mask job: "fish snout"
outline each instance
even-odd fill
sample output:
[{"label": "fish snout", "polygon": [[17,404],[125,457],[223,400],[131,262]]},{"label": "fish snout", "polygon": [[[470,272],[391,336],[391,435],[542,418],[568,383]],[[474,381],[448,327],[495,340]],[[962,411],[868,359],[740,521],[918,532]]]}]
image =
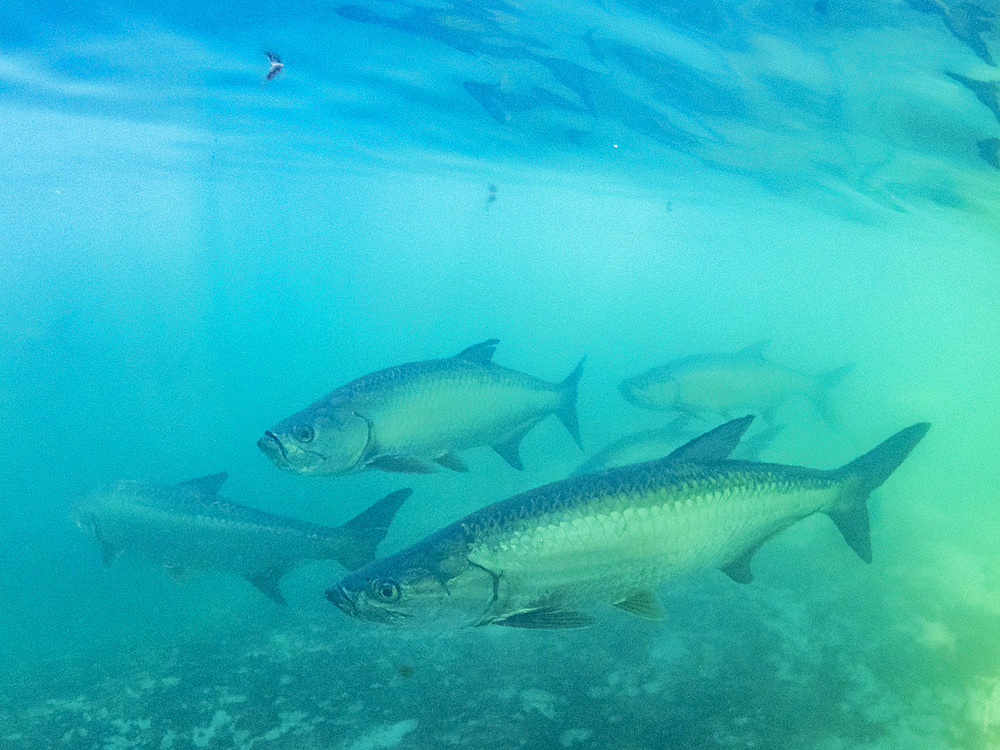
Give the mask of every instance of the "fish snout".
[{"label": "fish snout", "polygon": [[346,614],[357,618],[357,609],[354,601],[340,584],[336,584],[325,592],[326,598]]},{"label": "fish snout", "polygon": [[269,430],[264,433],[262,438],[257,441],[258,448],[266,455],[273,460],[284,459],[284,451],[282,443],[275,433]]}]

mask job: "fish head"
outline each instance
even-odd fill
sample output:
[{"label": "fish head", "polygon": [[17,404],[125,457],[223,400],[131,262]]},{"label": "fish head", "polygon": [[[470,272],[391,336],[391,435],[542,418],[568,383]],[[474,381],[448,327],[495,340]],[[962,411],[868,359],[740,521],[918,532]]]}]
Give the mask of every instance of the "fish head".
[{"label": "fish head", "polygon": [[654,410],[668,410],[673,408],[678,397],[679,385],[678,380],[667,373],[646,373],[624,380],[619,386],[619,390],[625,399],[639,407]]},{"label": "fish head", "polygon": [[326,592],[326,597],[347,615],[368,621],[399,626],[429,626],[460,627],[475,624],[480,621],[496,598],[498,577],[486,569],[469,562],[464,552],[453,549],[442,556],[442,550],[422,543],[412,548],[375,562],[344,577]]},{"label": "fish head", "polygon": [[318,475],[339,475],[363,469],[363,457],[371,436],[371,423],[344,402],[321,401],[279,423],[266,432],[256,445],[278,468],[295,473]]},{"label": "fish head", "polygon": [[73,500],[70,507],[70,520],[80,529],[90,536],[99,537],[100,533],[102,518],[114,515],[123,499],[135,493],[138,482],[124,480],[102,484],[86,494]]}]

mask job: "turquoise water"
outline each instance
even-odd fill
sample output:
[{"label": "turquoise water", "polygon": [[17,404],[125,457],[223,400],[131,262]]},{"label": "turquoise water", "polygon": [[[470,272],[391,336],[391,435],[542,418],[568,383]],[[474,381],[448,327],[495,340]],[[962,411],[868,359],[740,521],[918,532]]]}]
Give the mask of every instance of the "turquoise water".
[{"label": "turquoise water", "polygon": [[[263,4],[142,5],[13,3],[0,35],[0,158],[7,188],[0,192],[0,482],[6,517],[0,528],[0,748],[732,748],[991,748],[1000,745],[1000,586],[997,582],[1000,305],[1000,176],[987,147],[1000,131],[989,93],[1000,43],[988,20],[965,5],[828,3],[362,4],[303,9]],[[449,355],[491,336],[501,339],[497,363],[558,381],[587,353],[578,409],[587,450],[670,419],[625,403],[616,389],[622,379],[682,355],[731,351],[770,337],[770,359],[811,374],[854,361],[856,368],[831,395],[837,430],[826,425],[806,398],[792,397],[777,410],[786,428],[765,452],[766,460],[825,468],[839,466],[907,424],[930,420],[934,429],[872,500],[874,564],[859,562],[826,518],[809,518],[770,542],[754,558],[755,582],[744,587],[711,570],[658,591],[669,618],[653,624],[610,610],[588,631],[529,632],[499,627],[452,632],[391,630],[342,616],[321,594],[342,573],[334,563],[304,563],[281,581],[289,607],[277,607],[237,576],[200,572],[179,583],[136,556],[102,571],[96,544],[69,521],[72,501],[104,481],[126,478],[166,484],[226,470],[226,495],[259,509],[337,525],[393,489],[414,487],[379,552],[393,552],[486,503],[567,475],[584,457],[554,418],[526,436],[519,473],[485,447],[462,452],[471,471],[415,476],[368,472],[335,479],[280,473],[254,446],[264,429],[353,377],[393,364]],[[265,84],[267,48],[283,56],[285,70]],[[982,83],[978,93],[949,73]]]}]

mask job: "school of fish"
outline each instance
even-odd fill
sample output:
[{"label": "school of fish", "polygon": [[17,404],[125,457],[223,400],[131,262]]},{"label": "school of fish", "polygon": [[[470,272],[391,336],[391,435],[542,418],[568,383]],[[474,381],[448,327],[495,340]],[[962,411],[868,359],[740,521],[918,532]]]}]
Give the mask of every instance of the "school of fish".
[{"label": "school of fish", "polygon": [[[679,359],[622,381],[619,390],[628,401],[641,408],[676,412],[673,420],[656,429],[624,436],[580,465],[571,476],[485,506],[388,557],[376,559],[376,548],[411,489],[396,490],[341,527],[327,527],[266,513],[219,497],[226,474],[217,474],[166,487],[122,480],[95,490],[76,504],[75,520],[97,540],[105,567],[122,552],[154,562],[176,577],[191,569],[224,571],[243,577],[274,602],[285,605],[279,579],[302,559],[332,559],[349,571],[325,591],[326,598],[347,615],[376,623],[457,627],[492,625],[540,629],[578,628],[592,625],[601,606],[611,606],[648,620],[662,617],[655,589],[684,576],[716,567],[741,584],[752,581],[750,559],[763,543],[798,521],[817,513],[828,515],[854,552],[866,562],[872,561],[867,497],[890,477],[930,428],[926,422],[906,427],[840,469],[824,470],[758,461],[786,425],[773,423],[777,409],[797,395],[808,397],[831,427],[835,422],[828,395],[853,368],[850,364],[813,377],[764,358],[765,341],[734,353],[704,354]],[[561,382],[551,382],[493,363],[498,340],[490,339],[451,356],[390,366],[348,382],[264,431],[257,446],[279,469],[301,475],[337,476],[372,470],[413,474],[469,470],[461,452],[488,445],[512,468],[523,469],[519,446],[525,434],[549,415],[557,416],[582,451],[576,402],[585,356]],[[757,413],[770,424],[745,437]]]}]

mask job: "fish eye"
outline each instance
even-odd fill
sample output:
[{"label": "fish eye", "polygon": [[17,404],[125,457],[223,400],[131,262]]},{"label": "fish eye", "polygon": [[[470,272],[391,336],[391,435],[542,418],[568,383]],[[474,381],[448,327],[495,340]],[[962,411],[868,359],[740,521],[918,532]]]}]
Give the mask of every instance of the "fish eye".
[{"label": "fish eye", "polygon": [[309,443],[315,438],[315,432],[312,426],[308,425],[299,425],[293,428],[293,436],[299,443]]},{"label": "fish eye", "polygon": [[399,600],[400,594],[400,590],[398,584],[390,580],[382,579],[384,580],[376,580],[371,582],[369,589],[374,598],[385,603],[393,603]]}]

